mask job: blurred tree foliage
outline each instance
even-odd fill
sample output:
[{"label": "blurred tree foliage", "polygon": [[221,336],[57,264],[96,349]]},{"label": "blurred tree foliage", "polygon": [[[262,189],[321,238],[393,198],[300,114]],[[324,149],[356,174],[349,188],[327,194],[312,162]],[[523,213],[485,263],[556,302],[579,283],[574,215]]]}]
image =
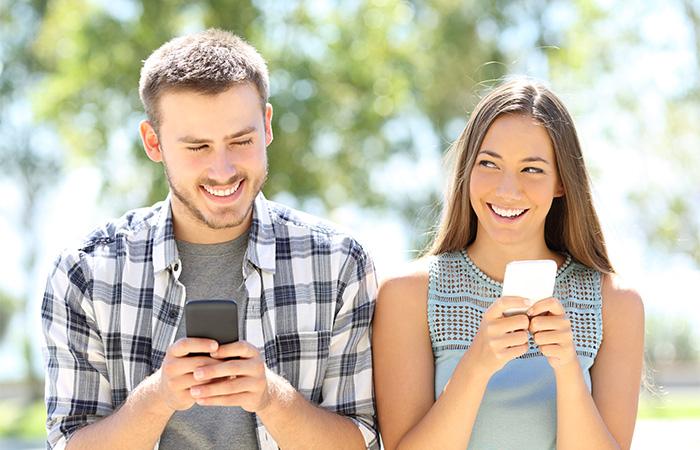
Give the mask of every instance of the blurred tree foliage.
[{"label": "blurred tree foliage", "polygon": [[18,302],[8,294],[2,290],[0,290],[0,340],[1,342],[5,334],[9,325],[9,322],[16,307]]},{"label": "blurred tree foliage", "polygon": [[687,363],[700,361],[700,343],[696,332],[687,317],[679,316],[673,316],[651,315],[646,322],[646,352],[652,367],[677,362]]},{"label": "blurred tree foliage", "polygon": [[696,70],[688,78],[687,89],[676,97],[670,100],[666,106],[666,120],[663,137],[666,144],[657,150],[666,157],[681,181],[675,190],[669,190],[662,186],[634,193],[631,198],[640,206],[641,216],[650,240],[663,247],[689,256],[700,266],[700,185],[700,154],[698,150],[700,135],[697,128],[700,121],[700,3],[692,0],[681,0],[682,10],[689,27],[692,41],[690,50],[694,53]]},{"label": "blurred tree foliage", "polygon": [[700,3],[692,0],[678,0],[676,4],[689,28],[689,48],[694,59],[695,70],[684,75],[682,89],[666,102],[662,111],[662,124],[659,136],[654,136],[655,153],[659,156],[662,163],[672,174],[670,184],[666,178],[660,182],[651,179],[647,188],[630,193],[630,199],[638,208],[641,225],[651,243],[668,252],[687,255],[696,265],[700,266],[700,187],[700,155],[698,148],[700,137],[698,126],[700,117]]},{"label": "blurred tree foliage", "polygon": [[[309,2],[237,1],[234,5],[225,1],[186,2],[62,0],[50,3],[31,50],[44,67],[44,77],[35,88],[33,101],[40,120],[57,127],[71,159],[86,159],[102,168],[106,175],[105,198],[112,202],[127,199],[127,208],[162,199],[168,189],[160,167],[147,161],[139,143],[135,125],[143,116],[137,90],[141,61],[166,40],[185,32],[211,27],[227,28],[251,41],[269,61],[276,139],[269,151],[270,177],[265,189],[268,197],[284,192],[301,201],[319,198],[328,210],[350,202],[362,207],[386,207],[387,193],[378,191],[371,179],[391,156],[400,153],[411,159],[420,151],[412,130],[402,121],[407,117],[421,117],[441,145],[433,151],[442,151],[451,137],[446,127],[456,119],[463,124],[476,99],[474,94],[477,84],[500,78],[508,72],[507,56],[498,40],[503,31],[529,21],[536,24],[552,2],[533,2],[438,0],[412,1],[386,0],[327,3],[325,8]],[[415,221],[415,208],[438,198],[431,189],[422,196],[391,205]],[[553,26],[538,28],[537,45],[558,44],[558,30]],[[137,185],[142,196],[133,197]]]},{"label": "blurred tree foliage", "polygon": [[[7,0],[0,11],[0,136],[0,158],[2,170],[0,176],[4,182],[9,182],[18,187],[20,198],[19,214],[14,219],[23,238],[24,252],[22,259],[18,261],[27,277],[25,288],[26,296],[30,290],[28,283],[35,271],[40,242],[36,238],[41,222],[41,197],[48,187],[54,185],[61,172],[60,157],[50,145],[51,128],[48,124],[39,130],[32,119],[31,106],[27,100],[29,92],[42,77],[46,70],[30,47],[46,11],[46,1],[13,1]],[[30,330],[35,312],[30,310],[27,297],[12,298],[4,292],[0,292],[0,338],[2,338],[12,313],[23,310],[22,325],[25,330]],[[30,391],[31,399],[41,398],[43,391],[43,381],[31,366],[36,348],[36,337],[26,333],[21,338],[22,353],[26,362],[24,380]]]}]

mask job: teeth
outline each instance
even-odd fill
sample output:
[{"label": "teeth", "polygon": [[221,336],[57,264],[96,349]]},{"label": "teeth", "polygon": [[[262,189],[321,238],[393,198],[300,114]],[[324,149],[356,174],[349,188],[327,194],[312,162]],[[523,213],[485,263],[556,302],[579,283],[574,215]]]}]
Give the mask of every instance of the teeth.
[{"label": "teeth", "polygon": [[220,189],[215,189],[214,187],[203,185],[204,189],[209,193],[215,196],[222,197],[228,196],[236,192],[240,185],[240,181],[230,188],[222,190]]},{"label": "teeth", "polygon": [[524,209],[511,209],[501,208],[497,206],[493,205],[491,205],[492,208],[494,212],[500,216],[505,217],[513,217],[517,216],[521,214],[526,210]]}]

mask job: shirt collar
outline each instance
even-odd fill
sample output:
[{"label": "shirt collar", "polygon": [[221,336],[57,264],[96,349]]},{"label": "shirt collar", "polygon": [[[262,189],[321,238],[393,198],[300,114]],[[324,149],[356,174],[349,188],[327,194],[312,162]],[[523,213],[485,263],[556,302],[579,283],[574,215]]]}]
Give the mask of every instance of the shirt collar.
[{"label": "shirt collar", "polygon": [[174,233],[172,214],[171,198],[171,194],[168,194],[157,216],[155,226],[152,230],[152,236],[153,254],[152,252],[154,274],[174,265],[178,262],[178,253]]},{"label": "shirt collar", "polygon": [[249,261],[256,266],[265,271],[274,273],[276,266],[276,242],[273,221],[269,203],[261,191],[256,197],[253,207],[253,215],[247,253]]},{"label": "shirt collar", "polygon": [[[261,191],[255,198],[253,208],[253,216],[250,231],[247,251],[248,259],[252,264],[263,270],[275,273],[276,242],[272,217],[268,202]],[[178,263],[179,259],[174,233],[172,214],[171,194],[168,194],[159,211],[153,232],[153,262],[154,274]]]}]

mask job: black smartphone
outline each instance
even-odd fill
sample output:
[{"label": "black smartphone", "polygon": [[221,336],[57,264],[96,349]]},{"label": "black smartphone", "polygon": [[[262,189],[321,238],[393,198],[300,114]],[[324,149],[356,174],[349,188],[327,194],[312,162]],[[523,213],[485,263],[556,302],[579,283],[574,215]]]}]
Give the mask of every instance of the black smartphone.
[{"label": "black smartphone", "polygon": [[[215,340],[221,345],[231,343],[239,340],[238,333],[238,308],[237,303],[233,300],[188,300],[185,305],[185,310],[186,332],[187,337],[192,337],[207,338]],[[208,353],[193,353],[189,356],[208,356]]]}]

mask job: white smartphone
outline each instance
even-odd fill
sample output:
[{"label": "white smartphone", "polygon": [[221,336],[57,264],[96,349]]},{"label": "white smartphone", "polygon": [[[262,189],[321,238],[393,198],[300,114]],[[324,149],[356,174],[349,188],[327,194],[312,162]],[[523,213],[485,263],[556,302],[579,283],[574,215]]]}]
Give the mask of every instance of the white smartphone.
[{"label": "white smartphone", "polygon": [[[553,260],[521,260],[509,262],[506,266],[504,278],[502,296],[515,296],[527,298],[535,302],[552,296],[554,287],[557,268],[557,263]],[[515,308],[504,311],[504,316],[510,316],[518,314],[523,314],[530,308]]]}]

